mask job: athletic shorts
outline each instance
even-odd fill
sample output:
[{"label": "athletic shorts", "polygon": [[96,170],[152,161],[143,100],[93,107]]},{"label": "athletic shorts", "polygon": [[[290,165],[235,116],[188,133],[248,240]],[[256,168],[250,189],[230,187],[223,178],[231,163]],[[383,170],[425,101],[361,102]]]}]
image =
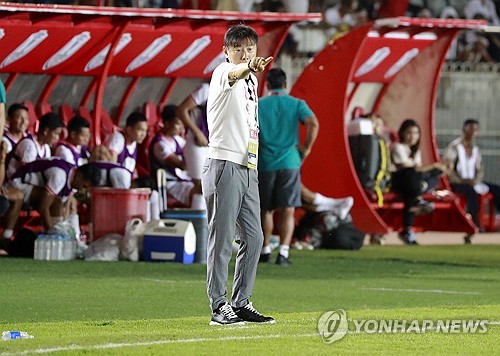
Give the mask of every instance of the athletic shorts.
[{"label": "athletic shorts", "polygon": [[266,211],[270,211],[278,208],[297,207],[301,207],[301,187],[300,170],[296,169],[288,169],[284,170],[259,172],[259,187],[261,210]]},{"label": "athletic shorts", "polygon": [[168,181],[167,184],[167,193],[181,203],[186,206],[191,206],[191,192],[195,185],[191,182],[185,181]]},{"label": "athletic shorts", "polygon": [[22,191],[24,195],[24,199],[23,203],[25,204],[29,203],[30,198],[32,190],[33,190],[33,185],[29,184],[23,183],[21,178],[15,178],[8,183],[7,186],[11,186],[18,189]]}]

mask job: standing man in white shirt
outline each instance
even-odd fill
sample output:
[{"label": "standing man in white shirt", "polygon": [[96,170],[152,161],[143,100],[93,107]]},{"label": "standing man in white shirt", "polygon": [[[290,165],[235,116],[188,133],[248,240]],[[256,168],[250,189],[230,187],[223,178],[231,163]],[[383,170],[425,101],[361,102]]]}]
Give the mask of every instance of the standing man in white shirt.
[{"label": "standing man in white shirt", "polygon": [[[207,159],[203,168],[202,182],[203,192],[207,205],[207,213],[209,228],[207,268],[207,289],[212,311],[211,325],[221,325],[240,324],[244,322],[275,323],[273,318],[264,316],[257,311],[249,300],[253,290],[258,262],[263,241],[261,226],[257,170],[258,136],[258,103],[257,78],[253,73],[262,72],[273,58],[256,57],[258,36],[255,30],[245,25],[236,25],[225,33],[223,50],[228,62],[220,64],[214,71],[211,79],[207,107],[207,120],[209,132],[209,147]],[[228,266],[232,253],[232,242],[238,235],[239,249],[237,254],[231,303],[227,299]]]}]

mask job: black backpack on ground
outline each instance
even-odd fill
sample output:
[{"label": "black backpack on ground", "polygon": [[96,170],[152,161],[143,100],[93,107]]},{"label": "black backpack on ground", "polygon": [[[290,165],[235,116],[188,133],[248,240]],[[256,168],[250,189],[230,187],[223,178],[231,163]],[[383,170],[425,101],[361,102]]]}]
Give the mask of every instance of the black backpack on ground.
[{"label": "black backpack on ground", "polygon": [[360,249],[362,247],[365,236],[365,234],[357,229],[351,222],[346,222],[340,221],[338,227],[334,229],[327,231],[322,234],[321,248],[326,249],[333,249],[356,250]]}]

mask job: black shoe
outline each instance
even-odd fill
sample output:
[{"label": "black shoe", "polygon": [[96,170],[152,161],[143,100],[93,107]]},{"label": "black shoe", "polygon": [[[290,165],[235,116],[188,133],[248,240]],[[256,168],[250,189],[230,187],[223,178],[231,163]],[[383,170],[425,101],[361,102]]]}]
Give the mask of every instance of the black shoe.
[{"label": "black shoe", "polygon": [[273,324],[275,323],[275,319],[271,317],[267,316],[267,317],[261,314],[253,307],[251,302],[243,307],[239,308],[234,308],[235,314],[242,320],[246,322],[266,323]]},{"label": "black shoe", "polygon": [[265,263],[269,262],[270,258],[270,253],[265,253],[267,254],[260,254],[259,261],[259,263]]},{"label": "black shoe", "polygon": [[277,261],[276,259],[276,264],[280,265],[281,266],[290,266],[292,264],[289,258],[282,256],[284,255],[278,254]]},{"label": "black shoe", "polygon": [[417,216],[418,215],[423,215],[432,213],[435,209],[435,207],[434,203],[430,202],[420,199],[415,202],[413,206],[409,209],[409,212],[412,213]]},{"label": "black shoe", "polygon": [[471,244],[472,242],[472,240],[474,236],[474,234],[468,234],[464,236],[464,243],[467,244]]},{"label": "black shoe", "polygon": [[226,302],[226,303],[221,306],[217,309],[212,312],[212,317],[209,325],[217,325],[221,326],[228,325],[244,325],[244,321],[236,315],[232,307]]},{"label": "black shoe", "polygon": [[406,245],[418,245],[415,234],[413,231],[409,230],[410,231],[403,231],[398,234],[398,236],[402,242],[403,241]]}]

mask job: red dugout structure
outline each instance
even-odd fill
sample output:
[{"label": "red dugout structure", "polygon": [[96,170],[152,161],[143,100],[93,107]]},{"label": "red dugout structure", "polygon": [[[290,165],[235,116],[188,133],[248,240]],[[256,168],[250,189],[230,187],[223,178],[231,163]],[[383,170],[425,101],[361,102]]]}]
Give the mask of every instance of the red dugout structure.
[{"label": "red dugout structure", "polygon": [[[306,100],[319,119],[321,127],[319,136],[313,152],[306,161],[303,170],[303,181],[308,187],[334,197],[353,195],[355,202],[352,213],[356,225],[363,231],[370,233],[384,233],[401,227],[402,202],[386,202],[382,208],[369,199],[358,179],[352,160],[347,137],[346,124],[350,119],[353,109],[357,106],[363,107],[365,112],[375,111],[382,116],[391,130],[397,131],[402,121],[407,118],[414,118],[422,129],[421,144],[423,161],[428,163],[440,160],[434,130],[434,108],[441,68],[448,48],[458,32],[464,29],[482,29],[487,23],[479,21],[400,18],[377,20],[373,25],[356,29],[326,46],[305,69],[293,87],[291,94]],[[457,199],[449,190],[426,198],[436,201],[436,211],[431,215],[417,217],[415,223],[419,230],[476,232],[476,228],[466,216]],[[445,178],[442,183],[444,189],[450,188]]]},{"label": "red dugout structure", "polygon": [[[101,121],[106,115],[106,101],[112,98],[119,103],[112,118],[113,123],[117,125],[132,97],[146,94],[135,92],[138,82],[145,77],[154,77],[165,80],[168,84],[161,86],[164,90],[157,105],[161,106],[166,103],[180,78],[209,78],[213,69],[225,59],[222,50],[224,34],[231,25],[242,22],[253,27],[259,34],[259,56],[276,56],[290,25],[299,21],[320,21],[320,14],[306,14],[302,15],[269,13],[245,13],[163,9],[146,9],[76,6],[12,4],[2,3],[0,7],[0,74],[8,72],[8,77],[3,77],[10,101],[36,83],[27,81],[12,96],[9,92],[23,74],[42,75],[44,82],[40,93],[33,93],[34,107],[47,109],[47,103],[51,104],[53,91],[62,79],[86,84],[75,110],[92,116],[94,137],[96,144],[101,142]],[[125,89],[106,91],[106,82],[112,77],[130,77]],[[69,82],[66,92],[73,88]],[[69,112],[65,106],[64,115]]]}]

